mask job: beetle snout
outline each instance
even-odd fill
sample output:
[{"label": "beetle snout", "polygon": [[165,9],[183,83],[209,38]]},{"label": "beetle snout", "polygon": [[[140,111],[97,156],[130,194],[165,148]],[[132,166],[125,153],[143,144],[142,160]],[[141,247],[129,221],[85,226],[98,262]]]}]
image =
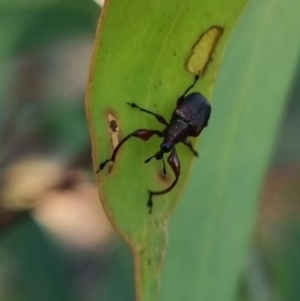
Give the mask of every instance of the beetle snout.
[{"label": "beetle snout", "polygon": [[164,142],[160,145],[161,151],[162,153],[166,153],[170,152],[172,147],[171,143],[165,142]]}]

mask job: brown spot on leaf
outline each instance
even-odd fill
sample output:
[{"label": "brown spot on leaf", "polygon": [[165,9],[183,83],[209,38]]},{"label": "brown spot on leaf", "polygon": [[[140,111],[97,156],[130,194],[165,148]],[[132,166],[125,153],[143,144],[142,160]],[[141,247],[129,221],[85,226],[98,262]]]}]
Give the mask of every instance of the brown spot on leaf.
[{"label": "brown spot on leaf", "polygon": [[186,67],[188,71],[195,75],[199,74],[202,75],[204,74],[209,64],[212,60],[212,56],[219,41],[224,31],[224,29],[218,26],[214,26],[202,34],[199,39],[195,44],[192,50],[192,53],[188,59]]},{"label": "brown spot on leaf", "polygon": [[111,120],[109,126],[112,132],[116,132],[118,128],[118,124],[117,124],[116,120]]},{"label": "brown spot on leaf", "polygon": [[171,178],[167,173],[167,175],[162,172],[160,172],[159,175],[159,179],[165,182],[169,182],[171,179]]}]

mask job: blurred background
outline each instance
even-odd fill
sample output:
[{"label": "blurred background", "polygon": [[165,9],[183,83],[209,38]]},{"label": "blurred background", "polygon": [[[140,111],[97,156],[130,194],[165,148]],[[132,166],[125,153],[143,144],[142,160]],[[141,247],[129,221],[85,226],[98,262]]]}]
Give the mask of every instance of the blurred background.
[{"label": "blurred background", "polygon": [[95,33],[101,7],[93,1],[19,0],[21,1],[0,1],[0,60],[1,64],[0,101],[0,288],[0,301],[30,301],[133,300],[135,295],[132,259],[127,247],[116,237],[103,211],[98,197],[92,165],[90,141],[85,114],[84,102],[85,92]]},{"label": "blurred background", "polygon": [[[88,0],[42,0],[1,0],[0,8],[0,149],[0,301],[37,301],[58,300],[63,301],[124,300],[135,300],[132,257],[127,248],[115,235],[103,212],[97,193],[92,167],[90,141],[85,114],[84,104],[85,90],[97,22],[100,14],[100,5]],[[237,300],[257,301],[300,300],[300,151],[300,101],[300,67],[291,86],[286,109],[266,178],[262,186],[261,201],[254,235],[249,246],[249,256],[241,276]]]}]

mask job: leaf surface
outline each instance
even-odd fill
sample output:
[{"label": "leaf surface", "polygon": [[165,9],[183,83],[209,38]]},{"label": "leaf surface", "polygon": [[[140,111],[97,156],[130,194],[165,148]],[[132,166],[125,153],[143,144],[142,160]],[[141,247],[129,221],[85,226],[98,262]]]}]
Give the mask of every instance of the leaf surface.
[{"label": "leaf surface", "polygon": [[[186,66],[193,51],[201,57],[207,56],[209,60],[202,75],[201,82],[194,88],[209,99],[224,50],[232,29],[246,2],[237,0],[224,1],[216,0],[208,1],[200,0],[172,1],[172,5],[162,0],[155,0],[150,2],[129,0],[125,2],[110,0],[104,5],[99,25],[87,96],[87,110],[93,145],[94,166],[96,171],[99,164],[110,157],[116,141],[140,128],[162,130],[163,126],[156,121],[154,117],[130,108],[126,103],[133,102],[146,109],[162,114],[168,121],[178,98],[193,81],[195,70],[200,67],[193,61],[189,72]],[[161,176],[162,162],[154,160],[144,165],[144,161],[158,151],[162,139],[154,138],[147,142],[133,138],[122,147],[110,172],[108,166],[98,174],[99,194],[107,214],[114,226],[131,247],[135,256],[137,291],[138,300],[157,300],[160,274],[166,250],[166,229],[168,220],[180,198],[188,180],[191,167],[194,162],[194,157],[186,147],[179,145],[177,149],[181,162],[181,173],[179,183],[170,193],[154,198],[154,206],[152,214],[148,213],[147,203],[148,197],[147,189],[156,190],[166,189],[174,177],[170,168],[166,179]],[[201,39],[212,28],[221,28],[222,34],[211,49],[204,42],[198,49],[194,48]],[[203,163],[202,150],[200,148],[201,158],[197,164]]]}]

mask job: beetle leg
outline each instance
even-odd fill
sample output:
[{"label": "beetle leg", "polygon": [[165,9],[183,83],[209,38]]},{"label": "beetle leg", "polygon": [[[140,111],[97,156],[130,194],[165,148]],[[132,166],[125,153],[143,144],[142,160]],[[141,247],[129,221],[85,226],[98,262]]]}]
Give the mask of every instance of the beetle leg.
[{"label": "beetle leg", "polygon": [[163,116],[150,111],[142,108],[137,105],[134,103],[126,103],[133,108],[136,108],[143,112],[147,113],[154,116],[157,120],[159,122],[162,124],[167,125],[165,126],[169,125],[169,124]]},{"label": "beetle leg", "polygon": [[199,157],[199,154],[198,153],[194,148],[190,140],[186,138],[181,142],[188,147],[193,153],[195,156]]},{"label": "beetle leg", "polygon": [[185,91],[182,96],[179,97],[177,101],[177,106],[182,102],[187,94],[196,84],[200,77],[200,75],[198,74],[196,75],[195,76],[194,81]]},{"label": "beetle leg", "polygon": [[168,163],[173,171],[175,176],[175,179],[171,185],[167,188],[163,190],[159,191],[150,191],[149,189],[149,197],[147,205],[149,209],[149,213],[153,212],[152,211],[153,204],[153,200],[152,199],[153,195],[161,195],[167,193],[173,189],[177,183],[180,175],[180,163],[175,147],[173,147],[170,154],[168,158]]},{"label": "beetle leg", "polygon": [[108,159],[100,164],[98,170],[95,172],[97,173],[101,171],[105,166],[108,162],[114,162],[117,154],[120,148],[126,141],[132,137],[136,137],[145,141],[149,140],[153,135],[156,135],[160,137],[163,137],[163,132],[157,130],[139,129],[128,135],[123,138],[119,143],[114,150],[112,155],[110,159]]}]

